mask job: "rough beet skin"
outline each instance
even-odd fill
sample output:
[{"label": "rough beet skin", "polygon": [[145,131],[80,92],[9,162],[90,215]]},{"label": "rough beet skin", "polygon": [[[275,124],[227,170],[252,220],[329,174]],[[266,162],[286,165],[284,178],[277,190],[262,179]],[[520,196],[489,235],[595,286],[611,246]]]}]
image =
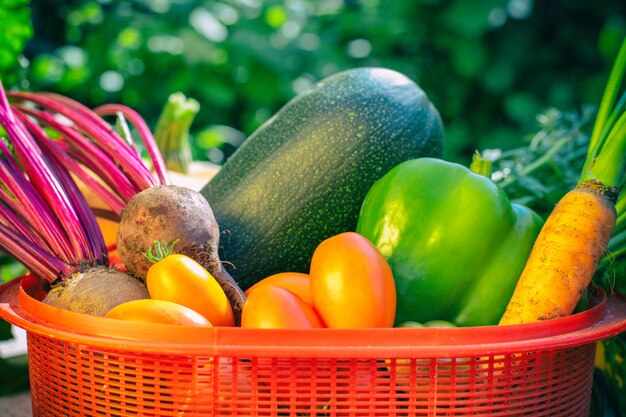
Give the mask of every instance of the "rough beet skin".
[{"label": "rough beet skin", "polygon": [[55,307],[79,313],[97,316],[103,316],[110,310],[120,304],[129,301],[149,298],[149,294],[144,283],[129,274],[102,266],[96,266],[75,273],[67,279],[54,286],[43,299],[44,303]]},{"label": "rough beet skin", "polygon": [[152,264],[144,255],[155,241],[170,243],[179,240],[173,252],[184,254],[191,257],[209,271],[222,287],[231,302],[236,318],[239,317],[245,296],[237,284],[224,268],[218,254],[220,230],[209,203],[201,194],[188,188],[171,185],[160,185],[147,188],[134,196],[123,210],[117,234],[117,249],[120,257],[128,272],[144,280],[148,270]]}]

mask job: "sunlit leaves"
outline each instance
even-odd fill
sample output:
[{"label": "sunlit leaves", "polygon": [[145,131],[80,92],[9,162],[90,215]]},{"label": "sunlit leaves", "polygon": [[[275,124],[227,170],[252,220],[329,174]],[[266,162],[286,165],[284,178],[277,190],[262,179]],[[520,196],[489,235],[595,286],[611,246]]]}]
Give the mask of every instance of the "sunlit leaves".
[{"label": "sunlit leaves", "polygon": [[[550,106],[571,110],[584,102],[596,102],[604,79],[602,58],[611,61],[617,39],[626,32],[626,25],[616,6],[603,1],[593,5],[582,2],[517,0],[286,0],[160,0],[114,1],[79,0],[53,11],[56,16],[42,15],[36,21],[45,21],[46,39],[39,39],[29,78],[33,87],[60,90],[90,104],[119,100],[136,108],[151,123],[172,91],[182,91],[202,104],[191,135],[210,125],[226,125],[249,134],[290,99],[320,79],[347,68],[362,66],[382,66],[398,70],[420,83],[440,112],[446,126],[445,158],[467,163],[474,150],[495,144],[507,149],[520,145],[523,133],[535,130],[534,114]],[[32,13],[47,9],[38,1]],[[66,45],[84,52],[80,55]]]},{"label": "sunlit leaves", "polygon": [[30,17],[29,0],[0,0],[0,78],[8,70],[18,65],[18,57],[23,50],[26,43],[32,36],[33,32]]},{"label": "sunlit leaves", "polygon": [[268,8],[265,13],[265,20],[269,26],[276,29],[282,26],[288,21],[288,17],[286,9],[280,5],[273,5]]}]

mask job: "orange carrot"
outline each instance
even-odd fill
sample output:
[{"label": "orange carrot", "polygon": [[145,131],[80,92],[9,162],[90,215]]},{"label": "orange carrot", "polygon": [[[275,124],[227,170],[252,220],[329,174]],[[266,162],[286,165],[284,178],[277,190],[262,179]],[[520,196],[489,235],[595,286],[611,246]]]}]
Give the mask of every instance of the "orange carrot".
[{"label": "orange carrot", "polygon": [[598,263],[604,254],[615,224],[616,217],[614,205],[614,197],[591,184],[583,183],[568,193],[561,199],[544,225],[535,243],[512,297],[499,324],[511,324],[531,322],[550,319],[571,314],[591,280]]},{"label": "orange carrot", "polygon": [[626,94],[616,105],[616,98],[626,67],[626,41],[625,37],[608,81],[597,115],[585,163],[577,186],[562,198],[546,221],[536,241],[505,312],[500,321],[501,325],[541,321],[571,314],[591,281],[598,264],[605,253],[616,222],[615,205],[619,189],[624,185],[626,161]]}]

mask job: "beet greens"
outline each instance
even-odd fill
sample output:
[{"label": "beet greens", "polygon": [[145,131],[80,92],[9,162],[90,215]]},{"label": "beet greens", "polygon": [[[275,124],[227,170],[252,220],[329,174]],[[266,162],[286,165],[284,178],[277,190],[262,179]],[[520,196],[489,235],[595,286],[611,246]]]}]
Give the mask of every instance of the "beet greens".
[{"label": "beet greens", "polygon": [[[79,165],[68,156],[61,143],[52,140],[44,128],[34,121],[38,118],[29,110],[20,111],[20,107],[11,107],[0,82],[0,124],[6,133],[0,137],[0,248],[20,262],[42,281],[49,290],[42,302],[61,308],[80,313],[103,316],[112,308],[123,302],[150,297],[145,285],[133,277],[117,270],[108,268],[108,254],[102,234],[92,210],[81,193],[68,167],[76,169]],[[70,132],[69,127],[57,125],[58,132],[80,136],[78,132]],[[89,181],[84,171],[77,170],[77,175]]]},{"label": "beet greens", "polygon": [[[17,116],[13,118],[26,127],[44,152],[44,157],[67,178],[64,182],[70,182],[70,174],[86,184],[110,209],[109,216],[120,221],[117,237],[117,249],[121,259],[129,273],[144,280],[151,263],[144,255],[155,241],[170,243],[178,239],[177,252],[190,256],[207,269],[223,288],[231,302],[237,321],[245,298],[243,292],[224,267],[218,256],[220,231],[209,204],[203,196],[195,191],[170,184],[167,169],[153,135],[143,119],[133,109],[117,104],[107,104],[93,110],[65,96],[49,93],[11,92],[7,94],[12,101],[6,108]],[[126,120],[133,126],[140,136],[152,166],[146,165],[127,128],[118,133],[103,117],[116,116],[124,128]],[[52,139],[43,128],[54,130],[60,137]],[[92,226],[86,223],[90,231]]]},{"label": "beet greens", "polygon": [[42,129],[12,110],[0,82],[0,122],[6,133],[7,143],[0,141],[0,185],[0,246],[48,283],[68,276],[81,264],[107,264],[107,253],[103,238],[92,211],[78,190],[77,186],[62,166],[59,159],[52,153],[44,154],[36,141],[44,134]]}]

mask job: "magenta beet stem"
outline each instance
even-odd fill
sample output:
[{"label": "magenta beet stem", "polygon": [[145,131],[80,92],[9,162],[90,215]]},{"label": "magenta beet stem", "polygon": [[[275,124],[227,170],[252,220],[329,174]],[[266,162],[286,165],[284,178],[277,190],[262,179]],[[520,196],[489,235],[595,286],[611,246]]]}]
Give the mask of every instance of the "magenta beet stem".
[{"label": "magenta beet stem", "polygon": [[136,111],[126,106],[115,104],[109,104],[98,107],[93,110],[100,115],[114,115],[120,112],[125,116],[138,131],[141,137],[152,162],[155,173],[156,173],[161,185],[169,184],[169,174],[164,160],[153,136],[152,133],[143,119]]}]

